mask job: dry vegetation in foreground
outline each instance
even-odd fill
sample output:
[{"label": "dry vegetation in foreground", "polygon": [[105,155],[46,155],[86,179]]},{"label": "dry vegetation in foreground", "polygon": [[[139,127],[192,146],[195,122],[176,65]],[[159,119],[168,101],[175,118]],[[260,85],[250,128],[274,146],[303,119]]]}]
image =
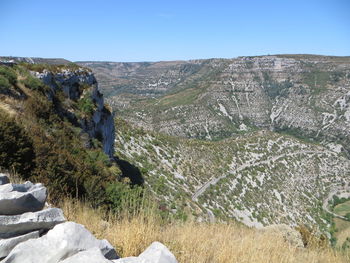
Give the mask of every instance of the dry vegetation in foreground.
[{"label": "dry vegetation in foreground", "polygon": [[162,223],[155,213],[149,212],[132,216],[122,216],[106,215],[102,212],[91,208],[83,203],[66,199],[60,205],[64,212],[67,219],[85,225],[96,237],[110,241],[122,257],[139,255],[150,243],[157,240],[163,243],[173,252],[180,263],[229,263],[234,262],[275,263],[317,263],[329,262],[336,263],[350,262],[350,255],[346,256],[329,248],[317,249],[298,249],[291,246],[280,237],[270,233],[262,232],[232,223],[228,224],[218,223],[213,224],[189,222]]}]

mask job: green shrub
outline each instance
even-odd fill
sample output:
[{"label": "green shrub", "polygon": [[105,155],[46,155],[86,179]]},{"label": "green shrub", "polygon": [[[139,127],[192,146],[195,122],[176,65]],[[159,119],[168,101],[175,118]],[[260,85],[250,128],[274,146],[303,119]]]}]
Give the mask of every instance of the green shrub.
[{"label": "green shrub", "polygon": [[139,212],[143,208],[144,200],[144,189],[140,186],[135,185],[133,186],[127,182],[115,182],[108,185],[106,189],[107,197],[108,201],[113,212],[117,213],[120,212],[135,213]]},{"label": "green shrub", "polygon": [[15,85],[17,81],[17,76],[15,72],[12,68],[5,66],[0,66],[0,75],[7,79],[12,85]]},{"label": "green shrub", "polygon": [[27,78],[26,78],[22,81],[24,85],[28,88],[32,90],[39,91],[43,93],[47,92],[48,90],[48,88],[43,82],[36,78],[30,75],[28,75]]},{"label": "green shrub", "polygon": [[34,169],[34,164],[35,154],[34,154],[32,141],[29,137],[24,128],[17,124],[14,119],[11,118],[4,113],[0,111],[0,167],[9,170],[13,170],[21,174],[24,178],[28,178],[30,173]]},{"label": "green shrub", "polygon": [[11,89],[11,85],[7,78],[3,77],[5,76],[0,75],[0,91],[4,91],[9,89],[10,87]]},{"label": "green shrub", "polygon": [[349,222],[350,220],[350,212],[348,213],[344,216]]},{"label": "green shrub", "polygon": [[95,106],[90,95],[86,94],[84,97],[79,100],[77,105],[78,105],[79,110],[85,114],[89,114],[89,115],[93,114],[94,110],[95,110]]},{"label": "green shrub", "polygon": [[288,80],[287,80],[283,82],[279,82],[272,80],[268,73],[264,72],[264,80],[263,85],[265,90],[267,94],[270,98],[274,99],[278,96],[286,97],[288,94],[290,88],[293,87],[293,83]]}]

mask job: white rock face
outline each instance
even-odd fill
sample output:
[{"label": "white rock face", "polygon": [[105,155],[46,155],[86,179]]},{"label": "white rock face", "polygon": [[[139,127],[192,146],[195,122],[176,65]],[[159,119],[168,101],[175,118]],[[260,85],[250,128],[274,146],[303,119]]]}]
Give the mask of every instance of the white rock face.
[{"label": "white rock face", "polygon": [[5,239],[0,239],[0,258],[6,257],[14,247],[18,244],[27,240],[35,238],[39,238],[40,232],[41,231],[36,231],[23,235],[11,238]]},{"label": "white rock face", "polygon": [[159,242],[153,242],[146,250],[137,257],[133,257],[123,258],[116,260],[112,261],[115,263],[178,263],[174,255],[170,252],[166,246]]},{"label": "white rock face", "polygon": [[30,212],[20,215],[4,216],[0,216],[0,238],[4,238],[11,237],[26,233],[37,230],[47,230],[52,228],[56,225],[65,221],[62,210],[57,208],[51,208],[36,212]]},{"label": "white rock face", "polygon": [[62,261],[59,262],[61,263],[111,263],[111,261],[106,259],[98,248],[93,248],[88,250],[80,252]]},{"label": "white rock face", "polygon": [[82,225],[72,222],[66,222],[56,226],[43,237],[33,240],[26,241],[16,246],[6,258],[1,263],[24,263],[22,262],[31,263],[55,263],[68,258],[79,252],[94,248],[98,248],[104,256],[113,259],[112,254],[117,258],[116,252],[108,242],[104,240],[98,240]]},{"label": "white rock face", "polygon": [[0,173],[0,185],[7,184],[9,183],[9,178],[5,175],[6,174]]},{"label": "white rock face", "polygon": [[27,212],[35,212],[40,210],[44,207],[47,196],[47,192],[46,188],[41,184],[33,184],[29,182],[24,183],[26,184],[6,184],[0,185],[0,215],[16,215],[21,214]]}]

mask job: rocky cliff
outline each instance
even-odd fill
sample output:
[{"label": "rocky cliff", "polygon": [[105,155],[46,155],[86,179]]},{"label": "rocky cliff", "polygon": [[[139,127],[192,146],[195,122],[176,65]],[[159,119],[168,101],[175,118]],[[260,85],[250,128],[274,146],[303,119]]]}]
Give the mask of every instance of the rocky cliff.
[{"label": "rocky cliff", "polygon": [[113,115],[104,103],[103,96],[100,92],[95,78],[91,71],[73,64],[41,64],[24,62],[20,61],[4,62],[0,67],[0,153],[2,157],[0,163],[0,169],[16,171],[22,178],[40,180],[48,186],[52,196],[57,197],[63,194],[82,197],[97,205],[107,205],[109,201],[105,189],[116,182],[121,177],[122,173],[114,160],[114,136],[115,136]]},{"label": "rocky cliff", "polygon": [[105,107],[103,97],[98,88],[97,82],[93,74],[85,69],[79,69],[71,70],[67,69],[57,72],[51,72],[47,70],[43,70],[43,72],[32,71],[33,75],[43,81],[43,83],[50,87],[51,91],[48,96],[51,101],[58,90],[62,90],[66,97],[71,100],[77,101],[85,97],[88,101],[90,98],[94,106],[89,115],[86,115],[81,117],[72,115],[71,118],[76,118],[83,130],[85,132],[92,138],[99,139],[102,143],[104,152],[111,158],[113,157],[114,149],[114,122],[112,113]]}]

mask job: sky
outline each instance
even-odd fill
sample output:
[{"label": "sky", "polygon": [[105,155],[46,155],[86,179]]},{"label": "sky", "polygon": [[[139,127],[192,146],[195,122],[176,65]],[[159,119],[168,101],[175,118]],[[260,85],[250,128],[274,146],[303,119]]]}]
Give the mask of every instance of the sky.
[{"label": "sky", "polygon": [[137,0],[44,0],[0,0],[0,56],[18,56],[56,58],[65,58],[72,61],[148,61],[202,59],[209,58],[231,58],[239,56],[248,56],[274,54],[312,54],[350,56],[350,0],[254,0],[237,1],[219,0],[185,0]]}]

